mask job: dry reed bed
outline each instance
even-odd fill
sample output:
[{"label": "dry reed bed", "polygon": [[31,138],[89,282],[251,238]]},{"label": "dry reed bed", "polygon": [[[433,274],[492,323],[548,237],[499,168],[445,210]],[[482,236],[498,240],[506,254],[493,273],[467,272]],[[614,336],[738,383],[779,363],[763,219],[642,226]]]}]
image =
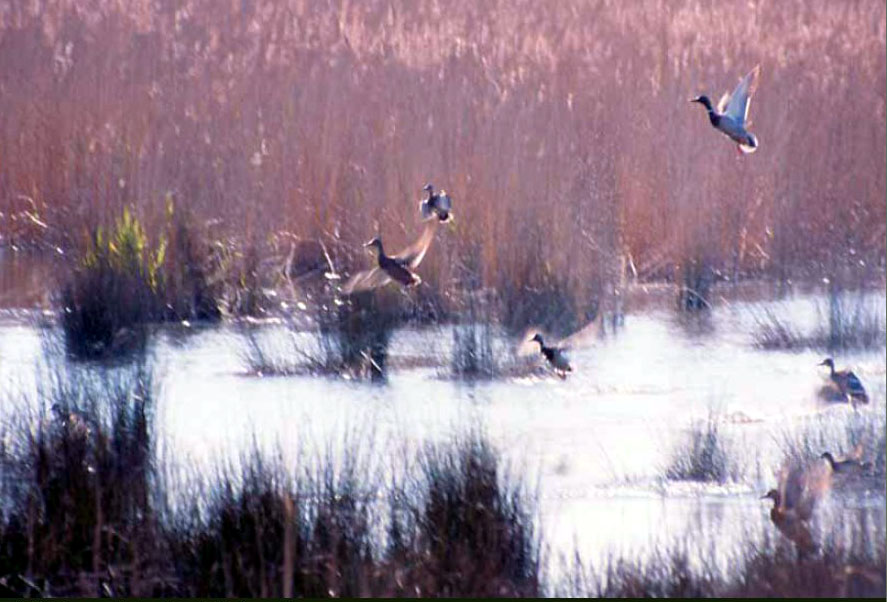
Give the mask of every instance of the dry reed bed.
[{"label": "dry reed bed", "polygon": [[[508,293],[533,288],[566,289],[580,306],[619,282],[623,256],[644,279],[675,277],[695,260],[733,278],[750,274],[812,275],[850,265],[859,271],[883,266],[885,209],[885,12],[884,3],[809,1],[704,3],[698,0],[619,2],[469,2],[264,2],[222,5],[204,0],[180,5],[54,2],[10,5],[0,16],[0,212],[4,241],[44,240],[74,247],[87,226],[111,219],[132,202],[150,220],[159,218],[167,192],[204,219],[222,219],[222,229],[244,248],[261,246],[282,229],[305,239],[323,237],[338,262],[354,263],[354,246],[373,235],[375,221],[394,246],[413,237],[417,191],[428,179],[451,190],[457,204],[457,229],[442,236],[422,267],[423,278],[442,294],[455,278],[452,257],[477,249],[482,283]],[[763,148],[740,161],[728,143],[710,131],[700,110],[685,101],[702,90],[717,96],[755,63],[762,63],[764,77],[751,111]]]}]

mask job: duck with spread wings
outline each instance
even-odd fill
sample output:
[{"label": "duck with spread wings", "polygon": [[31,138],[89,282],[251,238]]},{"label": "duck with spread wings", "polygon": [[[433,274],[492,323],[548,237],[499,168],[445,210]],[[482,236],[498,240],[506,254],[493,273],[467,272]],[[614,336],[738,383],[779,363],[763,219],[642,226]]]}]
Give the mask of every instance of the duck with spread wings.
[{"label": "duck with spread wings", "polygon": [[779,483],[778,488],[769,491],[761,499],[770,499],[774,502],[770,512],[771,520],[778,530],[796,545],[800,555],[804,555],[814,552],[817,548],[809,528],[809,523],[818,502],[828,491],[831,486],[831,469],[822,463],[818,462],[809,465],[784,466],[778,476]]},{"label": "duck with spread wings", "polygon": [[378,235],[364,245],[365,247],[374,248],[377,254],[377,265],[371,269],[355,273],[341,288],[341,292],[346,295],[378,288],[395,281],[407,288],[414,287],[421,283],[421,278],[414,271],[422,261],[433,239],[436,227],[437,219],[427,222],[423,231],[418,240],[404,250],[394,255],[386,255],[382,241]]},{"label": "duck with spread wings", "polygon": [[756,89],[761,67],[757,66],[742,79],[731,94],[724,94],[716,108],[712,106],[711,100],[705,95],[698,96],[689,101],[700,103],[706,108],[711,125],[737,143],[739,151],[746,154],[754,153],[759,145],[757,137],[746,129],[750,124],[748,117],[750,98]]}]

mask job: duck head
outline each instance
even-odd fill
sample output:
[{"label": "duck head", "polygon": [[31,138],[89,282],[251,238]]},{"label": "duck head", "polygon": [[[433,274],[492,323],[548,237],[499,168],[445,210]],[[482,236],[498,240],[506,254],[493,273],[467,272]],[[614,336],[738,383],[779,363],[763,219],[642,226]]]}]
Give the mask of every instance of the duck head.
[{"label": "duck head", "polygon": [[533,341],[538,342],[542,347],[544,344],[543,339],[541,335],[542,334],[537,333],[532,337],[531,341]]},{"label": "duck head", "polygon": [[774,501],[774,505],[779,505],[779,492],[774,489],[770,489],[765,495],[760,498],[763,499],[771,499]]},{"label": "duck head", "polygon": [[832,358],[828,357],[818,364],[820,366],[826,366],[833,370],[834,370],[834,362]]},{"label": "duck head", "polygon": [[380,254],[382,251],[382,243],[381,239],[377,236],[372,239],[363,245],[367,248],[375,248]]},{"label": "duck head", "polygon": [[834,458],[831,453],[826,451],[821,454],[820,459],[824,459],[827,460],[832,466],[835,463]]},{"label": "duck head", "polygon": [[428,183],[421,189],[425,192],[432,193],[433,191],[433,185],[430,183]]},{"label": "duck head", "polygon": [[705,95],[701,95],[689,100],[689,102],[694,102],[702,104],[708,111],[712,111],[713,109],[710,99]]}]

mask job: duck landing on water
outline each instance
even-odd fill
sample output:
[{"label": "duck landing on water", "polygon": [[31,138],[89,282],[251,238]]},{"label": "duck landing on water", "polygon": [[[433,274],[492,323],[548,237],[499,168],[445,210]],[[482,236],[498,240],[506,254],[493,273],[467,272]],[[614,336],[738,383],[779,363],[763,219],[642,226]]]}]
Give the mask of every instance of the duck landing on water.
[{"label": "duck landing on water", "polygon": [[564,380],[567,374],[573,371],[565,352],[565,350],[557,347],[549,347],[545,345],[542,336],[537,333],[531,340],[539,343],[541,353],[552,367],[557,375]]},{"label": "duck landing on water", "polygon": [[354,274],[340,289],[343,294],[348,295],[358,292],[374,289],[395,281],[407,288],[414,287],[421,283],[421,278],[413,271],[420,263],[424,257],[433,239],[436,222],[432,221],[428,223],[419,239],[404,251],[395,255],[389,256],[385,254],[381,237],[375,237],[363,246],[377,250],[377,267]]},{"label": "duck landing on water", "polygon": [[751,122],[747,120],[751,94],[755,92],[760,71],[760,66],[756,66],[752,71],[742,78],[732,94],[724,94],[716,109],[712,105],[711,100],[705,95],[695,97],[689,102],[698,102],[706,108],[712,126],[736,142],[741,153],[749,154],[755,152],[759,146],[757,137],[746,129]]},{"label": "duck landing on water", "polygon": [[846,370],[836,371],[833,358],[829,357],[822,361],[819,365],[829,367],[830,371],[829,377],[841,394],[854,408],[858,404],[867,404],[869,400],[868,396],[859,378],[851,370]]}]

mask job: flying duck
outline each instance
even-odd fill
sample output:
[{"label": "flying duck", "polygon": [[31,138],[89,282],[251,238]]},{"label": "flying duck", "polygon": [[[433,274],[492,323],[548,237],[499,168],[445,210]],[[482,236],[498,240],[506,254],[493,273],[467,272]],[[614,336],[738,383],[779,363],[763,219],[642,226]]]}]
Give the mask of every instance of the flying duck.
[{"label": "flying duck", "polygon": [[428,220],[436,215],[439,221],[443,223],[450,221],[452,217],[452,200],[443,189],[435,194],[432,183],[428,183],[422,190],[428,193],[428,197],[420,201],[420,211],[423,220]]},{"label": "flying duck", "polygon": [[758,147],[758,141],[755,135],[747,131],[746,127],[751,123],[747,121],[750,98],[756,88],[760,70],[759,64],[742,79],[731,94],[724,94],[715,110],[710,100],[706,95],[697,96],[689,101],[701,103],[708,112],[709,119],[712,126],[733,140],[738,143],[738,150],[747,154],[755,152]]},{"label": "flying duck", "polygon": [[413,271],[420,263],[424,257],[433,239],[436,221],[431,221],[426,226],[418,240],[405,250],[395,255],[390,256],[385,254],[381,238],[377,236],[365,244],[364,247],[375,248],[377,253],[377,266],[371,269],[359,272],[351,277],[340,289],[343,294],[348,295],[358,292],[374,289],[385,285],[393,280],[408,288],[416,286],[421,283],[421,278]]},{"label": "flying duck", "polygon": [[566,378],[567,372],[572,372],[572,368],[567,357],[565,349],[557,347],[550,347],[545,345],[541,334],[536,333],[531,340],[539,343],[541,353],[553,368],[556,374],[562,378]]},{"label": "flying duck", "polygon": [[853,453],[840,460],[834,458],[830,452],[826,451],[820,457],[827,461],[833,472],[840,474],[862,474],[870,471],[872,467],[872,462],[863,462],[861,459],[863,450],[861,444],[855,448]]},{"label": "flying duck", "polygon": [[811,518],[817,502],[831,485],[831,472],[820,464],[807,467],[797,466],[791,468],[785,467],[780,471],[778,489],[771,489],[760,499],[773,499],[773,506],[770,512],[771,520],[778,530],[796,545],[801,555],[816,551],[816,547],[807,524]]},{"label": "flying duck", "polygon": [[861,403],[865,404],[869,402],[868,396],[860,380],[852,371],[848,370],[836,371],[833,359],[829,356],[818,365],[823,366],[828,366],[830,369],[830,379],[835,385],[843,396],[853,405],[857,403]]}]

